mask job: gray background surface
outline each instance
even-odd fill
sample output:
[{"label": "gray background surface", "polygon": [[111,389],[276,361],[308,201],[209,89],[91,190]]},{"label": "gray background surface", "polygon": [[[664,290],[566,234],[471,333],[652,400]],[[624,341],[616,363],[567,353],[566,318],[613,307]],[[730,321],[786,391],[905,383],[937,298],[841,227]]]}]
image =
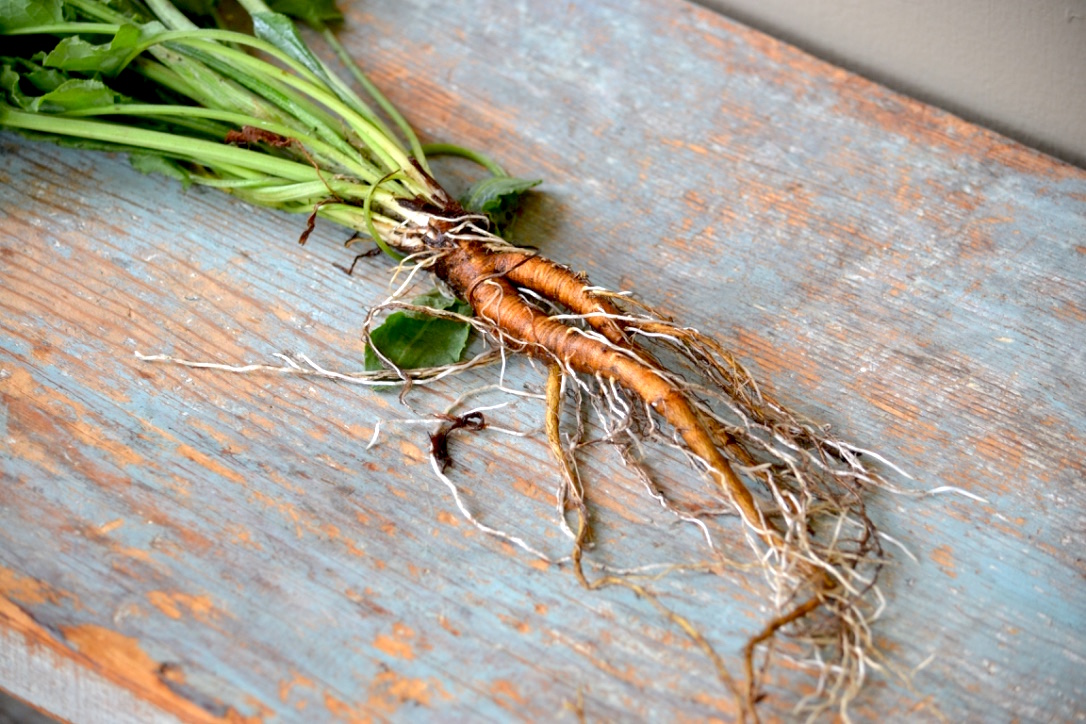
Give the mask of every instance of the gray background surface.
[{"label": "gray background surface", "polygon": [[1086,0],[699,0],[702,4],[793,44],[834,63],[1081,166],[1086,166]]}]

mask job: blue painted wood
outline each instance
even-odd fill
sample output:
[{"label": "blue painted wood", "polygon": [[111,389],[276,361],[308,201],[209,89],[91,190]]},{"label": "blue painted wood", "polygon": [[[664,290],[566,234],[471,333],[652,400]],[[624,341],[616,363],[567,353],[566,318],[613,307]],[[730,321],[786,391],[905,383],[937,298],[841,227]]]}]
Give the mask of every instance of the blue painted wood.
[{"label": "blue painted wood", "polygon": [[[952,720],[1072,720],[1083,717],[1085,479],[1086,173],[866,82],[708,12],[674,0],[558,4],[413,1],[349,3],[342,39],[427,138],[485,148],[515,173],[546,178],[514,233],[609,286],[631,288],[693,326],[714,331],[789,402],[912,471],[921,487],[957,486],[986,499],[873,497],[872,516],[920,560],[898,556],[886,579],[889,608],[875,632],[897,665],[909,670],[934,656],[908,690],[877,674],[853,709],[858,719],[935,718],[936,708]],[[260,720],[573,718],[580,701],[588,718],[727,719],[735,712],[703,656],[646,603],[621,590],[582,592],[571,574],[474,532],[428,469],[422,428],[390,422],[440,411],[461,393],[494,382],[494,370],[475,371],[407,400],[325,382],[189,370],[137,361],[134,351],[229,362],[274,362],[274,353],[305,354],[329,366],[356,367],[363,311],[387,293],[388,266],[372,259],[349,279],[331,265],[349,260],[341,231],[324,225],[304,248],[293,243],[303,221],[134,172],[124,159],[53,148],[6,135],[0,139],[0,618],[12,655],[45,650],[76,665],[54,670],[71,683],[84,672],[182,719],[249,717]],[[557,557],[565,553],[551,503],[557,475],[543,439],[487,435],[454,440],[455,478],[482,519],[524,535]],[[588,461],[599,538],[593,559],[614,565],[701,560],[699,537],[661,513],[611,452],[599,449]],[[654,584],[664,600],[704,630],[730,663],[767,614],[753,580],[679,573]],[[680,460],[660,458],[660,475],[677,494],[698,496],[702,485]],[[785,672],[775,681],[765,713],[782,716],[808,679]],[[492,414],[506,427],[537,427],[541,407],[529,401]],[[506,381],[539,390],[542,371],[514,360]],[[364,449],[378,419],[388,423],[380,446]],[[452,186],[467,172],[448,163]]]}]

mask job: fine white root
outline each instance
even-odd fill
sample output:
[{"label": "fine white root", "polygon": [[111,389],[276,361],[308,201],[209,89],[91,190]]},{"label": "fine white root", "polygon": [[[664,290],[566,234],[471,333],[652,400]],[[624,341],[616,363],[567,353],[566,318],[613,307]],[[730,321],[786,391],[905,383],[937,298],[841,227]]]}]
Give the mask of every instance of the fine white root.
[{"label": "fine white root", "polygon": [[[197,369],[204,369],[243,375],[266,374],[325,379],[372,387],[397,387],[403,384],[403,379],[389,370],[345,372],[329,369],[316,363],[304,354],[299,354],[296,359],[280,353],[272,355],[284,361],[282,365],[254,364],[235,365],[206,361],[194,361],[163,354],[147,355],[137,351],[133,355],[142,362],[163,363]],[[430,385],[450,376],[477,367],[493,364],[499,356],[495,350],[486,350],[461,363],[440,367],[409,370],[414,385]]]},{"label": "fine white root", "polygon": [[484,534],[506,541],[545,562],[556,565],[569,560],[568,557],[562,558],[552,558],[540,550],[534,547],[521,537],[487,525],[481,522],[468,508],[457,486],[443,471],[437,457],[431,454],[430,458],[431,468],[435,475],[449,490],[457,507],[464,519]]}]

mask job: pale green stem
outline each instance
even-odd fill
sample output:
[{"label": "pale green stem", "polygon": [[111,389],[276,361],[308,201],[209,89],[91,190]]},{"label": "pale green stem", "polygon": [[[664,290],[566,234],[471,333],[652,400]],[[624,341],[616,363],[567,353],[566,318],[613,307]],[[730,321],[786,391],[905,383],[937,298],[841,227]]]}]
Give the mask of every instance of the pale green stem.
[{"label": "pale green stem", "polygon": [[228,30],[201,28],[195,30],[169,31],[153,36],[137,47],[140,53],[154,45],[190,40],[211,41],[220,41],[252,47],[273,57],[310,82],[318,84],[324,81],[302,64],[285,54],[272,44],[253,36]]},{"label": "pale green stem", "polygon": [[273,12],[270,7],[261,0],[238,0],[240,4],[250,16],[261,13],[269,13]]},{"label": "pale green stem", "polygon": [[72,23],[61,23],[37,26],[32,26],[10,29],[0,34],[13,36],[43,34],[72,34],[83,33],[92,34],[115,35],[120,29],[121,25],[108,23],[97,23],[76,22]]},{"label": "pale green stem", "polygon": [[398,110],[366,75],[342,45],[332,31],[322,24],[319,28],[323,37],[355,79],[378,104],[401,131],[407,140],[416,159],[427,173],[431,173],[425,154],[424,148],[420,143],[414,130]]},{"label": "pale green stem", "polygon": [[[229,102],[238,111],[291,126],[299,129],[314,130],[328,143],[347,153],[352,153],[352,146],[337,129],[342,129],[343,122],[335,118],[318,105],[307,101],[304,96],[279,81],[292,76],[266,63],[275,73],[261,77],[240,71],[220,56],[226,47],[212,43],[215,52],[207,53],[189,44],[188,53],[167,50],[164,46],[155,46],[151,52],[182,74],[193,79],[191,85],[196,89],[198,102],[209,107],[222,107]],[[220,89],[224,92],[212,93],[210,89]],[[240,107],[242,102],[250,107]]]},{"label": "pale green stem", "polygon": [[493,176],[502,177],[508,176],[505,170],[495,161],[486,155],[454,144],[439,143],[425,144],[423,148],[428,155],[450,155],[464,158],[473,161],[488,170]]},{"label": "pale green stem", "polygon": [[168,0],[145,0],[148,6],[164,25],[173,30],[193,30],[199,27],[190,20]]},{"label": "pale green stem", "polygon": [[132,22],[132,20],[121,13],[115,11],[99,3],[92,0],[65,0],[68,5],[76,8],[91,16],[107,22],[119,23]]},{"label": "pale green stem", "polygon": [[14,128],[112,143],[158,152],[164,155],[191,161],[205,165],[230,164],[251,170],[276,175],[288,180],[299,181],[320,180],[317,171],[311,166],[262,153],[204,140],[180,137],[174,134],[109,123],[23,112],[0,104],[0,125]]},{"label": "pale green stem", "polygon": [[116,105],[81,109],[65,112],[63,117],[80,117],[113,115],[146,116],[170,118],[175,117],[190,117],[217,120],[239,127],[248,126],[259,128],[284,137],[290,138],[301,144],[312,154],[339,164],[345,171],[356,174],[368,182],[376,182],[379,177],[372,168],[362,164],[357,160],[316,138],[302,133],[288,126],[230,111],[194,106],[143,104],[120,104]]},{"label": "pale green stem", "polygon": [[[381,131],[381,133],[399,145],[397,140],[385,124],[362,99],[347,86],[337,74],[333,73],[319,58],[317,59],[324,74],[324,80],[336,95]],[[239,2],[250,16],[275,12],[262,0],[239,0]]]},{"label": "pale green stem", "polygon": [[225,190],[236,189],[248,189],[264,187],[282,183],[282,179],[274,177],[266,176],[255,178],[250,178],[230,179],[192,175],[192,182],[201,185]]},{"label": "pale green stem", "polygon": [[239,51],[202,41],[188,40],[185,45],[212,53],[239,68],[244,68],[263,77],[273,78],[297,90],[322,104],[341,117],[348,125],[382,161],[390,171],[404,171],[411,181],[415,181],[417,185],[416,191],[430,197],[428,181],[414,167],[399,146],[349,107],[335,95],[322,88],[283,71],[268,63]]}]

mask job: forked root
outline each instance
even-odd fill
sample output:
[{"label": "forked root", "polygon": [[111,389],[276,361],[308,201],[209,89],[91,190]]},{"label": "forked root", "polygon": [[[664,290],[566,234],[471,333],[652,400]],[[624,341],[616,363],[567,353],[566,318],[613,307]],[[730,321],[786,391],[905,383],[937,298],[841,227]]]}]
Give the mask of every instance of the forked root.
[{"label": "forked root", "polygon": [[[500,345],[549,361],[547,437],[567,480],[564,496],[576,518],[572,559],[577,577],[588,589],[619,584],[646,598],[706,652],[736,700],[742,718],[756,719],[755,703],[761,696],[756,655],[763,647],[768,666],[774,639],[783,634],[805,646],[810,655],[800,663],[817,671],[825,696],[808,707],[815,712],[853,698],[869,667],[870,622],[878,612],[877,576],[884,559],[879,537],[864,508],[863,491],[882,482],[849,446],[827,437],[824,430],[800,418],[760,389],[750,374],[716,341],[692,329],[682,328],[644,307],[626,313],[621,297],[591,288],[584,276],[483,235],[447,243],[433,263],[433,271],[472,307]],[[584,493],[558,433],[556,408],[562,375],[581,375],[599,380],[624,436],[677,444],[698,463],[739,516],[770,587],[772,606],[779,612],[743,649],[746,683],[739,687],[703,636],[661,604],[645,587],[614,575],[588,580],[582,566],[583,544],[588,531]],[[662,365],[647,345],[677,357],[678,369]],[[673,434],[670,438],[654,418],[667,423]]]}]

